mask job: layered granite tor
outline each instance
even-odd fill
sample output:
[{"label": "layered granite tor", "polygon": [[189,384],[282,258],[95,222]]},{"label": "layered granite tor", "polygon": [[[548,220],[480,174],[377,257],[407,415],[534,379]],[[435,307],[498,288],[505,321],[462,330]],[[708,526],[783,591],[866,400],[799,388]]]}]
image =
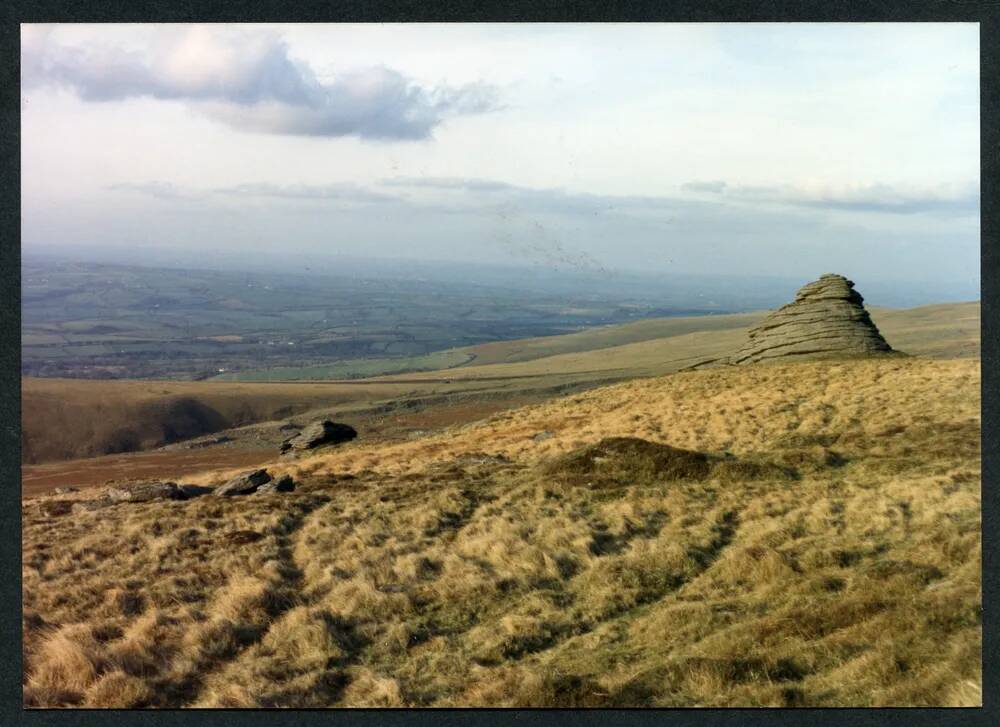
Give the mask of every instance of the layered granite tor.
[{"label": "layered granite tor", "polygon": [[853,289],[854,283],[841,275],[824,273],[819,279],[804,286],[797,292],[795,300],[773,312],[749,331],[746,343],[728,361],[733,364],[745,364],[780,358],[810,359],[865,356],[892,354],[893,350],[883,337],[865,309],[862,296]]}]

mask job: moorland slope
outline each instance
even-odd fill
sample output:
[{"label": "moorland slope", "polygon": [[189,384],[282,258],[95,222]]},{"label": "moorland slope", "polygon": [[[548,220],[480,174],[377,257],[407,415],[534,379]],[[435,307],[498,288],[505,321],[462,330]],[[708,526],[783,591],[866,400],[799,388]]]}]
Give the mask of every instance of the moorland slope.
[{"label": "moorland slope", "polygon": [[[23,505],[25,700],[29,706],[714,706],[981,705],[980,362],[905,358],[727,367],[635,380],[564,396],[398,443],[356,441],[294,461],[274,461],[268,471],[291,474],[299,484],[292,493],[129,503],[88,510],[97,490],[36,498]],[[196,480],[211,487],[231,473],[211,470]]]}]

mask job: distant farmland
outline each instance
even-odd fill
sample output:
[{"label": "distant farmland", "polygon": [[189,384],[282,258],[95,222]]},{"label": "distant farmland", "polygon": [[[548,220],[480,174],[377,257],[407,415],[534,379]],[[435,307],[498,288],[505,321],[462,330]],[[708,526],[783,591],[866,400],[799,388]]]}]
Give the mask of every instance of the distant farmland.
[{"label": "distant farmland", "polygon": [[213,380],[222,381],[260,382],[265,381],[300,381],[362,378],[403,373],[448,369],[471,362],[474,358],[473,354],[460,350],[445,350],[421,356],[371,359],[354,359],[306,367],[281,367],[243,372],[219,374]]}]

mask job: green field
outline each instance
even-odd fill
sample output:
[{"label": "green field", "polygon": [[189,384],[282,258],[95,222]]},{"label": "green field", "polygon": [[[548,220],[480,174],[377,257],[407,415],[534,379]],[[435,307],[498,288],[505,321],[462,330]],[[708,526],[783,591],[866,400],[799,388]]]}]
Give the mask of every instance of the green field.
[{"label": "green field", "polygon": [[[425,356],[344,361],[327,365],[273,369],[221,375],[212,380],[235,381],[299,381],[365,378],[409,372],[430,372],[452,368],[448,375],[459,381],[490,376],[503,377],[598,372],[638,375],[660,375],[706,360],[724,356],[738,348],[748,328],[763,317],[763,312],[739,314],[658,318],[617,325],[603,326],[569,334],[489,343],[437,352]],[[980,329],[980,306],[979,302],[923,306],[900,310],[873,307],[869,314],[895,349],[928,358],[974,357],[979,355]]]},{"label": "green field", "polygon": [[200,380],[224,374],[250,373],[240,380],[348,378],[452,366],[464,363],[468,355],[442,352],[485,343],[559,334],[649,317],[721,309],[717,303],[705,303],[701,308],[673,307],[677,296],[629,290],[602,294],[584,286],[574,293],[540,287],[530,290],[469,280],[458,273],[446,280],[281,273],[265,274],[29,261],[22,265],[22,374],[27,376],[102,379],[130,378]]},{"label": "green field", "polygon": [[220,374],[212,379],[219,381],[260,382],[327,380],[365,378],[384,375],[442,370],[452,368],[466,364],[473,360],[473,355],[463,350],[445,350],[421,356],[368,359],[354,359],[319,365],[304,367],[279,367],[263,370]]}]

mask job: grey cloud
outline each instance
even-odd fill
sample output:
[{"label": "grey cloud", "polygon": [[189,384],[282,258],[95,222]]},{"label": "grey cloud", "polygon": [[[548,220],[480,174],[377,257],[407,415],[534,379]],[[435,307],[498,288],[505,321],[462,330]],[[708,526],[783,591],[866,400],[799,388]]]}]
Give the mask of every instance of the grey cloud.
[{"label": "grey cloud", "polygon": [[237,129],[273,134],[330,137],[354,135],[362,139],[415,140],[430,138],[434,129],[449,117],[489,112],[499,107],[494,87],[481,83],[458,87],[422,87],[394,69],[380,67],[346,73],[328,82],[319,80],[309,66],[291,59],[287,44],[272,33],[233,33],[199,27],[175,36],[150,57],[114,48],[75,48],[56,43],[47,32],[25,34],[22,44],[22,84],[27,88],[47,85],[70,87],[85,101],[110,101],[141,97],[185,101],[210,117]]},{"label": "grey cloud", "polygon": [[[164,197],[194,198],[196,202],[183,202],[185,215],[177,214],[172,202],[164,201],[150,209],[131,210],[128,205],[113,205],[99,227],[67,224],[78,217],[74,209],[26,207],[26,240],[75,239],[83,235],[127,241],[161,237],[165,245],[178,245],[180,240],[217,240],[219,246],[244,251],[247,240],[293,240],[298,249],[319,253],[376,250],[381,255],[528,264],[553,269],[601,270],[607,268],[664,271],[753,273],[807,277],[829,270],[843,272],[856,280],[902,269],[926,279],[978,280],[979,230],[972,219],[955,220],[939,217],[896,219],[892,225],[870,225],[866,215],[811,215],[808,209],[771,204],[724,203],[718,198],[690,201],[661,197],[616,197],[514,187],[505,191],[476,194],[460,188],[422,194],[414,187],[401,201],[372,201],[371,205],[342,204],[333,198],[346,189],[339,184],[285,187],[268,183],[238,185],[233,193],[209,189],[193,190],[156,182],[115,185],[118,189]],[[294,194],[316,200],[315,213],[280,215],[284,197]],[[250,194],[269,193],[257,204],[242,204]],[[948,256],[939,254],[943,239],[948,246]]]},{"label": "grey cloud", "polygon": [[133,192],[165,200],[173,200],[192,199],[197,198],[197,194],[168,182],[153,181],[133,183],[128,182],[109,185],[107,189],[115,191]]},{"label": "grey cloud", "polygon": [[379,192],[351,183],[337,183],[322,185],[311,185],[303,184],[281,185],[269,183],[246,183],[233,186],[204,189],[182,187],[169,182],[155,181],[125,182],[108,186],[108,190],[140,193],[160,200],[173,201],[207,201],[214,195],[237,198],[263,198],[293,200],[306,200],[368,204],[402,202],[400,197]]},{"label": "grey cloud", "polygon": [[590,216],[619,212],[650,213],[672,213],[680,210],[707,206],[709,202],[672,197],[633,195],[601,195],[569,191],[555,188],[537,188],[518,186],[503,182],[477,178],[427,177],[397,177],[380,181],[385,186],[435,190],[460,193],[449,202],[434,202],[434,206],[441,211],[450,211],[458,213],[490,211],[506,216],[514,216],[527,213],[546,213],[576,216]]},{"label": "grey cloud", "polygon": [[960,191],[926,189],[922,190],[900,189],[889,185],[879,184],[836,192],[820,192],[791,185],[760,186],[742,185],[730,185],[722,181],[707,182],[692,182],[682,185],[682,189],[689,192],[710,193],[713,197],[740,202],[759,202],[789,206],[852,212],[870,212],[900,214],[934,213],[944,215],[962,215],[978,213],[980,200],[978,191],[971,189]]},{"label": "grey cloud", "polygon": [[660,213],[674,213],[683,209],[711,206],[707,203],[664,197],[599,195],[552,189],[524,187],[489,179],[445,177],[397,177],[380,181],[383,186],[443,192],[444,198],[410,197],[406,203],[422,210],[455,215],[467,215],[493,220],[490,226],[492,237],[497,244],[520,259],[553,268],[569,268],[607,273],[606,267],[596,258],[574,245],[579,226],[609,213],[637,213],[639,217]]},{"label": "grey cloud", "polygon": [[726,182],[722,181],[706,181],[702,182],[692,182],[686,183],[681,186],[682,190],[694,192],[703,192],[720,193],[724,191],[727,186]]},{"label": "grey cloud", "polygon": [[849,211],[872,212],[883,212],[901,214],[935,213],[960,215],[978,213],[980,201],[979,194],[971,194],[952,198],[925,196],[878,199],[845,199],[829,198],[807,199],[787,202],[801,206]]},{"label": "grey cloud", "polygon": [[277,185],[266,183],[249,183],[229,187],[212,189],[213,193],[243,197],[265,197],[285,199],[322,200],[333,200],[364,203],[374,203],[399,201],[399,197],[373,191],[357,185],[347,183],[323,185]]},{"label": "grey cloud", "polygon": [[396,177],[380,181],[382,185],[390,186],[459,190],[470,191],[507,191],[522,189],[508,183],[492,180],[473,178],[443,177]]}]

